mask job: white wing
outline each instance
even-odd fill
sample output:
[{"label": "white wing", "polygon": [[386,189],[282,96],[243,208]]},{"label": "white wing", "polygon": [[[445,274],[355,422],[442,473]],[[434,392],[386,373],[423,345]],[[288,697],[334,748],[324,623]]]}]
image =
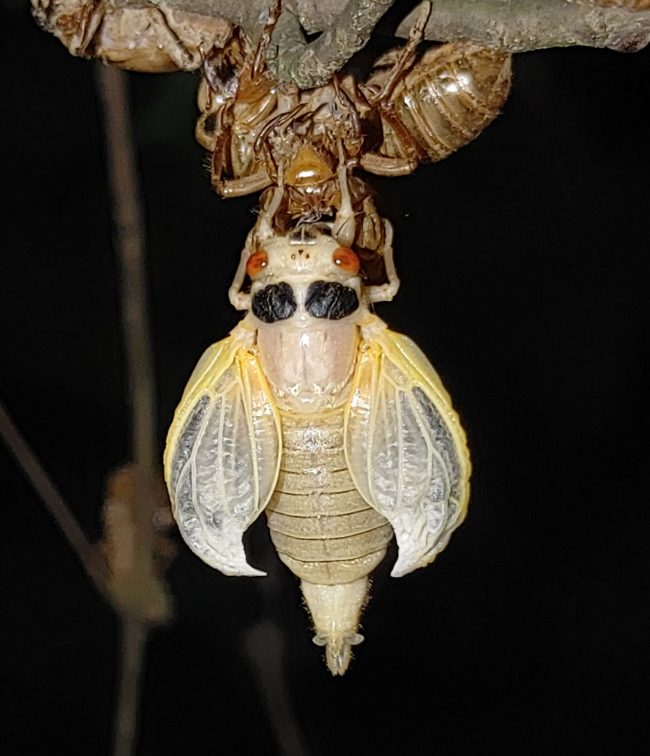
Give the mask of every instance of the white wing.
[{"label": "white wing", "polygon": [[400,554],[391,574],[397,577],[430,563],[446,545],[451,533],[465,518],[469,493],[470,461],[463,430],[441,381],[421,350],[407,337],[389,331],[378,318],[374,318],[361,345],[352,394],[346,413],[345,447],[348,464],[355,484],[364,498],[390,522],[395,532]]},{"label": "white wing", "polygon": [[183,538],[194,552],[209,565],[228,575],[265,575],[247,564],[242,541],[243,534],[268,503],[276,484],[281,456],[281,439],[279,421],[267,383],[255,354],[250,351],[253,334],[241,323],[227,338],[209,348],[204,354],[190,379],[169,431],[165,456],[165,474],[174,514]]}]

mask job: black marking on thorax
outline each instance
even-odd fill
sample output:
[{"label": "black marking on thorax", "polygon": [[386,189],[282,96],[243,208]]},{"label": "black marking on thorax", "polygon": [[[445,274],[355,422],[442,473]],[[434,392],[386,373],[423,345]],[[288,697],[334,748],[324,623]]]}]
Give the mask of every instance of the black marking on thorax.
[{"label": "black marking on thorax", "polygon": [[358,296],[354,289],[337,282],[316,281],[309,286],[305,302],[305,308],[313,317],[339,320],[353,313],[359,306]]},{"label": "black marking on thorax", "polygon": [[[337,282],[316,281],[309,286],[305,301],[305,309],[313,317],[322,319],[339,320],[351,314],[359,308],[359,301],[355,290]],[[297,306],[293,291],[289,283],[282,283],[269,285],[255,293],[252,300],[252,310],[255,316],[264,323],[273,323],[291,318],[295,313]]]},{"label": "black marking on thorax", "polygon": [[296,311],[296,303],[291,286],[284,282],[269,285],[255,293],[252,300],[252,310],[255,316],[264,323],[272,323],[290,318]]}]

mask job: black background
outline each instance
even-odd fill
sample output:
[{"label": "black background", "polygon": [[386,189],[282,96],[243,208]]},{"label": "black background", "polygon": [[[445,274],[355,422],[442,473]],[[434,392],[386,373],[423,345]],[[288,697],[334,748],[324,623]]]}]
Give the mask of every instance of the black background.
[{"label": "black background", "polygon": [[[629,55],[571,48],[517,56],[513,93],[501,117],[478,140],[444,162],[400,179],[373,179],[383,211],[393,220],[402,288],[396,300],[379,311],[392,327],[413,337],[439,369],[468,429],[475,467],[470,516],[432,567],[395,581],[387,576],[394,552],[379,571],[363,622],[366,638],[346,678],[331,679],[312,640],[296,582],[269,548],[263,517],[247,545],[252,564],[270,572],[268,589],[259,580],[223,578],[182,547],[169,575],[178,608],[175,624],[154,634],[148,649],[138,753],[158,756],[186,753],[281,754],[246,643],[257,622],[270,619],[280,625],[279,643],[267,653],[284,661],[285,679],[310,754],[478,754],[517,748],[520,753],[638,753],[647,747],[648,624],[647,437],[643,401],[650,382],[642,362],[648,334],[649,148],[647,115],[650,51]],[[101,127],[90,62],[73,59],[57,41],[37,29],[23,6],[3,5],[2,83],[2,396],[91,538],[99,538],[103,481],[109,471],[128,459],[128,417]],[[10,704],[4,711],[4,753],[108,753],[118,625],[9,456],[3,452],[3,663]],[[205,346],[223,337],[238,319],[226,295],[256,199],[220,200],[209,189],[202,149],[192,141],[195,81],[189,73],[160,76],[132,75],[136,128],[147,215],[151,305],[160,397],[160,443],[190,370]]]}]

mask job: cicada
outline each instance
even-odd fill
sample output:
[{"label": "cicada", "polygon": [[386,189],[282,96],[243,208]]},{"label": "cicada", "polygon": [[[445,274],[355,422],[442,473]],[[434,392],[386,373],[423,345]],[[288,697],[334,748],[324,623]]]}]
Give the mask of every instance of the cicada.
[{"label": "cicada", "polygon": [[352,647],[364,639],[358,632],[361,611],[367,600],[370,574],[381,561],[394,534],[399,554],[391,574],[398,577],[431,563],[465,516],[469,492],[470,461],[463,429],[442,382],[423,353],[409,338],[391,331],[370,309],[372,302],[392,299],[400,284],[393,266],[390,224],[385,220],[386,284],[364,285],[360,259],[353,247],[343,247],[334,232],[336,224],[300,223],[283,235],[264,222],[250,233],[230,294],[232,304],[247,313],[230,335],[207,349],[190,378],[169,431],[165,455],[165,473],[173,510],[184,540],[201,559],[226,575],[257,576],[265,574],[248,563],[241,536],[265,509],[272,539],[282,561],[297,575],[315,628],[314,642],[325,647],[327,665],[334,675],[343,675],[349,664]]}]

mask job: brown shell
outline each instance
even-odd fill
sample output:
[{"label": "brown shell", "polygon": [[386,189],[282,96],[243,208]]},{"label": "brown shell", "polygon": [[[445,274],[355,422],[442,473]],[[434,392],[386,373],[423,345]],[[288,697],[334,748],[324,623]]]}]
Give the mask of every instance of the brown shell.
[{"label": "brown shell", "polygon": [[305,143],[300,145],[294,157],[287,166],[285,174],[285,182],[291,186],[304,187],[322,183],[333,178],[336,174],[332,166],[323,153],[316,150],[311,144]]},{"label": "brown shell", "polygon": [[[391,98],[391,103],[398,118],[415,138],[429,160],[438,161],[448,156],[478,136],[497,116],[509,93],[511,82],[511,55],[504,51],[491,49],[464,42],[450,44],[428,51],[397,87]],[[390,156],[399,152],[391,149],[390,129],[388,128],[382,152]]]},{"label": "brown shell", "polygon": [[214,47],[223,47],[233,34],[232,24],[222,18],[204,16],[183,11],[163,10],[155,6],[139,8],[126,7],[116,8],[105,0],[31,0],[32,12],[40,26],[58,38],[72,55],[97,58],[126,69],[149,73],[197,69],[202,63],[204,55]]}]

